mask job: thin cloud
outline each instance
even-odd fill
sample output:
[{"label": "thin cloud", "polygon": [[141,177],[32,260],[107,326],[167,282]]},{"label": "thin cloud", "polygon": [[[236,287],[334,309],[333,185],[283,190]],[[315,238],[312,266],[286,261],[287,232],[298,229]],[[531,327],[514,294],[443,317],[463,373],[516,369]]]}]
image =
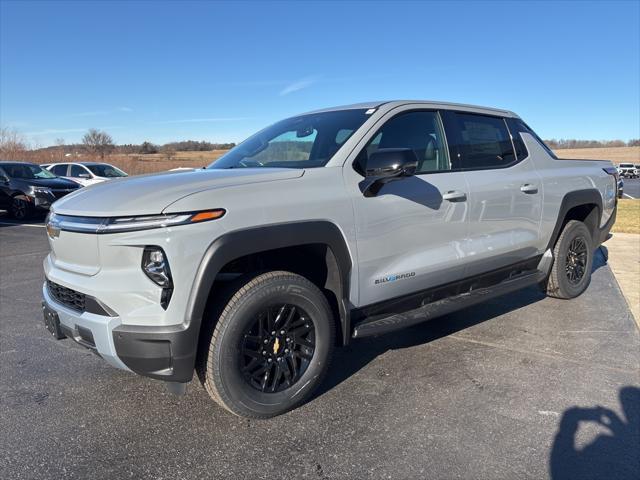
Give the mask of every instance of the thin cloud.
[{"label": "thin cloud", "polygon": [[83,112],[70,114],[71,117],[86,117],[97,116],[106,115],[110,112],[106,111],[86,111],[88,112]]},{"label": "thin cloud", "polygon": [[[47,135],[59,134],[68,133],[72,133],[87,132],[91,127],[85,127],[83,128],[54,129],[45,129],[38,131],[26,132],[26,135],[32,136]],[[121,129],[125,127],[117,125],[111,125],[113,126],[96,127],[100,130],[108,130]]]},{"label": "thin cloud", "polygon": [[121,106],[115,108],[111,110],[101,110],[81,112],[77,113],[73,113],[68,116],[72,117],[84,117],[103,116],[108,115],[114,113],[126,113],[133,112],[132,108],[125,106]]},{"label": "thin cloud", "polygon": [[280,96],[285,96],[289,94],[309,87],[317,82],[317,78],[313,77],[307,77],[309,78],[302,79],[286,86],[279,93]]},{"label": "thin cloud", "polygon": [[69,129],[46,129],[39,131],[27,132],[26,135],[46,135],[50,134],[71,133],[75,133],[89,130],[86,128],[71,128]]},{"label": "thin cloud", "polygon": [[171,120],[151,122],[153,124],[172,124],[195,123],[223,122],[232,121],[241,121],[250,119],[250,117],[214,117],[212,118],[193,118],[185,119]]},{"label": "thin cloud", "polygon": [[29,123],[25,121],[9,121],[4,124],[5,127],[17,129],[15,128],[23,128],[29,126]]}]

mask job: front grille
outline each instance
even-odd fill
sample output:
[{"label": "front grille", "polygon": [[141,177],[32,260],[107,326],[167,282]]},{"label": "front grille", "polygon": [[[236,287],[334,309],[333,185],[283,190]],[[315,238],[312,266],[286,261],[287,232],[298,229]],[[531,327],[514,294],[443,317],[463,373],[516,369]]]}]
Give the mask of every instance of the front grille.
[{"label": "front grille", "polygon": [[71,309],[80,312],[85,312],[85,303],[86,295],[79,292],[62,286],[47,279],[47,285],[50,295],[59,303],[66,306]]}]

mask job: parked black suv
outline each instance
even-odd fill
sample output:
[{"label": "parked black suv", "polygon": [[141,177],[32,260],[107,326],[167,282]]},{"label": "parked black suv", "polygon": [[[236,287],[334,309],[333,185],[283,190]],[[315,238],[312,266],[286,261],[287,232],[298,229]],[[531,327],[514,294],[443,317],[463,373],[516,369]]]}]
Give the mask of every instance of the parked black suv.
[{"label": "parked black suv", "polygon": [[38,211],[47,211],[53,202],[67,194],[77,190],[80,186],[74,182],[60,178],[36,164],[20,162],[0,162],[0,209],[7,209],[12,217],[18,220],[23,220]]}]

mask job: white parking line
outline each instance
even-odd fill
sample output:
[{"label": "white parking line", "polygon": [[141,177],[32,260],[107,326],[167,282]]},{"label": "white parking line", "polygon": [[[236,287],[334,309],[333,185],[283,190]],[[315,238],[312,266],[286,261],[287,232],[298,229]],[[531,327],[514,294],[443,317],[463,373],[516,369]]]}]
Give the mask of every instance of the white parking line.
[{"label": "white parking line", "polygon": [[623,196],[625,196],[629,198],[630,199],[634,199],[636,198],[626,193],[623,193]]},{"label": "white parking line", "polygon": [[21,223],[11,222],[0,221],[0,225],[20,226],[30,227],[43,228],[45,227],[45,225],[37,224],[25,224]]}]

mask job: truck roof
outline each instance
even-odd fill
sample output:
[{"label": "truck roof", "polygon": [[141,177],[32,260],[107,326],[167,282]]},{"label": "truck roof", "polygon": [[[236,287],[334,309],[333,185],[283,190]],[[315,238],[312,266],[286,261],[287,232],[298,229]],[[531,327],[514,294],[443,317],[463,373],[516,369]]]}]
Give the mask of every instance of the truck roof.
[{"label": "truck roof", "polygon": [[316,110],[306,113],[314,113],[353,109],[365,109],[378,108],[384,106],[390,109],[399,106],[409,104],[419,104],[427,106],[431,108],[446,109],[471,109],[475,111],[484,112],[488,114],[498,114],[503,116],[518,117],[514,112],[507,110],[468,104],[430,100],[391,100],[389,101],[376,101],[359,103],[332,107]]}]

